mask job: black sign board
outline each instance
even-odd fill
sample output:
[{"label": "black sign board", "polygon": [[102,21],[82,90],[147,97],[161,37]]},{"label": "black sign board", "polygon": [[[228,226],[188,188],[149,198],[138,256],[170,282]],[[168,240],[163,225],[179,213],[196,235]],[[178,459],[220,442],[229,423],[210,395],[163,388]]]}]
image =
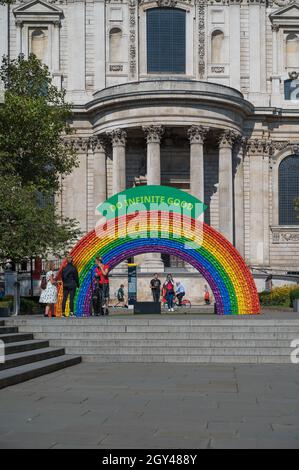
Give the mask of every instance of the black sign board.
[{"label": "black sign board", "polygon": [[130,305],[134,305],[137,300],[137,265],[135,264],[129,263],[128,266],[128,304]]}]

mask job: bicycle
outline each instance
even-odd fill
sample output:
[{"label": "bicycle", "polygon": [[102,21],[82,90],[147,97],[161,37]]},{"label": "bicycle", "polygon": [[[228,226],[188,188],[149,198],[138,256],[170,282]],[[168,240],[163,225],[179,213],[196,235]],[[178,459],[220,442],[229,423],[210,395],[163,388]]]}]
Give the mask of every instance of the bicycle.
[{"label": "bicycle", "polygon": [[174,303],[175,306],[178,307],[186,307],[191,308],[191,301],[188,299],[182,299],[181,303],[179,303],[177,299],[176,299]]},{"label": "bicycle", "polygon": [[[191,308],[191,301],[188,299],[182,299],[181,304],[178,302],[177,298],[176,298],[173,303],[174,307],[182,307]],[[163,307],[163,308],[168,309],[167,302],[165,298],[162,298],[161,303]]]}]

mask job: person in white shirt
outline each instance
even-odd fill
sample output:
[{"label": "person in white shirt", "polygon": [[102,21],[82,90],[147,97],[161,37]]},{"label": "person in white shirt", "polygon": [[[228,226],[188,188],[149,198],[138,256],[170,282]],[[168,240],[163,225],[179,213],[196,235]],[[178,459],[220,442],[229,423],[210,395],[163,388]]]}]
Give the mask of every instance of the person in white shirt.
[{"label": "person in white shirt", "polygon": [[177,282],[176,285],[177,287],[176,292],[176,296],[178,300],[180,307],[182,304],[182,300],[185,295],[185,290],[184,286],[181,282]]}]

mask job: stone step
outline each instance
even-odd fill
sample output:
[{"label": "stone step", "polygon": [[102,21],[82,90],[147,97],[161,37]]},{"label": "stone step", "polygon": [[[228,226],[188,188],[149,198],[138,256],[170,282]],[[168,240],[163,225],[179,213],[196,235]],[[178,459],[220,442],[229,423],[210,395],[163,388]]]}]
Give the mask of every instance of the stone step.
[{"label": "stone step", "polygon": [[40,376],[46,374],[77,364],[81,362],[81,356],[73,356],[63,355],[60,356],[32,363],[0,371],[0,389],[5,387],[29,380]]},{"label": "stone step", "polygon": [[212,332],[206,333],[195,333],[191,332],[179,333],[159,333],[155,332],[143,333],[112,333],[80,332],[66,333],[62,331],[48,332],[47,331],[42,333],[35,333],[34,337],[38,339],[59,340],[74,341],[89,340],[109,340],[116,341],[120,340],[124,341],[145,340],[198,340],[198,341],[207,339],[210,340],[247,340],[264,340],[272,339],[283,340],[291,340],[298,337],[299,339],[299,331],[287,332],[257,333],[253,332],[247,333],[233,332],[235,333],[228,332],[224,333],[220,332],[216,333]]},{"label": "stone step", "polygon": [[18,328],[16,327],[10,327],[0,326],[0,334],[16,333],[18,332]]},{"label": "stone step", "polygon": [[137,328],[141,331],[149,328],[155,330],[167,331],[171,329],[181,330],[185,328],[200,329],[204,331],[214,330],[215,328],[228,329],[243,329],[246,331],[252,328],[262,329],[275,328],[299,328],[299,319],[289,320],[252,320],[250,321],[242,318],[233,320],[224,320],[220,317],[213,321],[197,320],[181,321],[180,319],[158,320],[147,321],[142,319],[139,321],[128,318],[119,319],[103,317],[97,317],[96,319],[92,318],[86,318],[81,320],[70,318],[58,319],[58,318],[50,320],[44,319],[13,321],[11,320],[5,324],[9,326],[18,326],[20,331],[24,332],[28,331],[32,332],[39,331],[46,329],[57,329],[62,328],[66,331],[71,331],[74,329],[92,331],[96,328],[96,331],[123,331],[129,328]]},{"label": "stone step", "polygon": [[197,364],[202,363],[228,364],[232,365],[241,363],[246,364],[291,364],[289,355],[268,356],[266,355],[262,356],[256,355],[247,356],[221,355],[206,356],[200,355],[189,356],[169,355],[161,355],[155,354],[138,356],[134,355],[107,355],[103,354],[99,355],[92,355],[92,354],[83,357],[84,362],[109,363],[189,363]]},{"label": "stone step", "polygon": [[0,340],[1,340],[5,343],[14,343],[20,341],[25,341],[32,340],[33,338],[33,334],[27,333],[10,333],[6,334],[0,334]]},{"label": "stone step", "polygon": [[79,344],[76,346],[65,346],[66,353],[69,354],[92,355],[134,355],[138,356],[155,354],[160,355],[172,355],[188,357],[189,356],[218,356],[222,355],[241,356],[247,356],[256,355],[263,356],[290,355],[292,348],[288,347],[272,348],[274,347],[260,347],[252,348],[244,347],[240,348],[228,347],[172,347],[168,346],[154,347],[131,347],[127,346],[111,347],[103,347],[99,346],[95,348],[91,347],[83,347]]},{"label": "stone step", "polygon": [[0,371],[3,370],[14,367],[16,367],[31,363],[64,355],[65,353],[64,348],[53,348],[47,347],[45,348],[41,348],[29,351],[21,352],[8,355],[5,359],[5,363],[0,364]]},{"label": "stone step", "polygon": [[[299,335],[299,323],[292,326],[279,325],[259,326],[249,326],[237,325],[224,326],[219,324],[211,326],[195,326],[191,325],[187,326],[173,325],[133,325],[128,324],[120,325],[95,325],[93,326],[88,324],[82,326],[70,325],[31,325],[19,326],[19,330],[22,334],[29,333],[54,333],[62,332],[63,334],[82,333],[86,334],[91,333],[139,333],[137,334],[144,333],[177,333],[181,334],[190,332],[203,334],[210,333],[274,333],[278,332],[287,333],[292,333],[297,332]],[[6,335],[0,335],[0,337]]]},{"label": "stone step", "polygon": [[230,347],[234,348],[253,347],[272,347],[276,348],[283,347],[289,347],[293,338],[284,340],[270,339],[246,339],[242,340],[238,339],[170,339],[129,339],[109,340],[101,338],[90,340],[86,338],[74,339],[57,339],[55,338],[51,340],[51,346],[58,346],[73,347],[80,346],[81,349],[85,347],[92,348],[127,347],[184,347],[188,348],[197,347]]},{"label": "stone step", "polygon": [[36,339],[38,340],[32,340],[24,341],[13,343],[9,343],[5,344],[5,354],[7,355],[24,352],[27,351],[31,351],[36,349],[45,348],[49,347],[49,341],[47,340],[40,340]]}]

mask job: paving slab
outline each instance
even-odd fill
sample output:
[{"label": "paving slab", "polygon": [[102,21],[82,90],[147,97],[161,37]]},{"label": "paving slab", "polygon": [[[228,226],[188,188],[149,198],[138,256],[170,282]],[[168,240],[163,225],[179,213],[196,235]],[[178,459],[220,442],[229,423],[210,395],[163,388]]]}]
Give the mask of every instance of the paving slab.
[{"label": "paving slab", "polygon": [[152,364],[99,364],[83,363],[66,370],[53,373],[0,391],[0,448],[51,448],[55,449],[96,448],[104,449],[127,448],[161,449],[166,448],[299,448],[299,394],[298,365],[232,365]]}]

